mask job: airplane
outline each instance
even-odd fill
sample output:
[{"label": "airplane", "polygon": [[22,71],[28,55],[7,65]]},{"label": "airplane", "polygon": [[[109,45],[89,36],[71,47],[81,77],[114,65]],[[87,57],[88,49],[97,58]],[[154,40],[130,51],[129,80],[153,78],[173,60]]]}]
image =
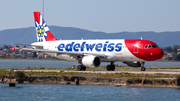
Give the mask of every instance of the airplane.
[{"label": "airplane", "polygon": [[[41,15],[40,12],[34,12],[35,27],[36,29],[37,42],[32,43],[31,45],[14,43],[12,44],[19,45],[31,46],[32,48],[33,49],[25,48],[20,48],[23,50],[31,51],[39,53],[44,53],[64,60],[77,61],[80,65],[77,66],[77,70],[80,71],[85,71],[87,66],[88,67],[99,67],[102,61],[103,62],[111,62],[109,63],[111,64],[106,67],[107,71],[114,71],[115,67],[114,63],[118,61],[121,61],[129,66],[134,67],[141,67],[141,71],[145,71],[145,66],[144,68],[145,61],[153,61],[159,59],[163,57],[164,53],[158,46],[157,44],[151,41],[142,39],[117,39],[85,40],[57,40],[53,35]],[[18,47],[13,47],[12,45],[12,50],[17,49],[21,49]]]}]

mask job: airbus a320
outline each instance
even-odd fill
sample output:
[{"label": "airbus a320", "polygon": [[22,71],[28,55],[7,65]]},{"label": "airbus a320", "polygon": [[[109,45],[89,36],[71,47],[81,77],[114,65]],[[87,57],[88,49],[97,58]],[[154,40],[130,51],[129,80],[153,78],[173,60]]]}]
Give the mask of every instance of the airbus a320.
[{"label": "airbus a320", "polygon": [[[32,43],[31,45],[14,43],[14,44],[19,45],[31,46],[32,48],[33,49],[25,48],[20,48],[23,50],[38,52],[42,52],[60,59],[78,61],[79,65],[77,66],[77,70],[81,71],[85,71],[87,66],[88,67],[99,67],[101,64],[101,62],[109,62],[110,64],[106,67],[108,71],[114,71],[115,67],[114,63],[118,61],[121,61],[129,66],[134,67],[141,67],[141,71],[145,71],[145,69],[144,65],[145,61],[153,61],[162,58],[164,54],[162,50],[153,42],[148,40],[140,39],[117,39],[95,40],[57,40],[50,31],[47,25],[41,15],[40,12],[34,12],[35,27],[36,29],[37,42]],[[20,49],[17,47],[13,47],[12,45],[12,49]]]}]

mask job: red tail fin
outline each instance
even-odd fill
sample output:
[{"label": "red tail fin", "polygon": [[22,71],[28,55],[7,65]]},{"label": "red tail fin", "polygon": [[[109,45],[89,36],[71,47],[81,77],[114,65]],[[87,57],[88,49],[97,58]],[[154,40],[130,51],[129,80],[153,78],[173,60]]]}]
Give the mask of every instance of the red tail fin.
[{"label": "red tail fin", "polygon": [[39,13],[41,12],[34,12],[34,17],[36,30],[37,40],[38,42],[47,41],[56,41],[57,40],[51,33],[47,25],[42,17],[43,16]]}]

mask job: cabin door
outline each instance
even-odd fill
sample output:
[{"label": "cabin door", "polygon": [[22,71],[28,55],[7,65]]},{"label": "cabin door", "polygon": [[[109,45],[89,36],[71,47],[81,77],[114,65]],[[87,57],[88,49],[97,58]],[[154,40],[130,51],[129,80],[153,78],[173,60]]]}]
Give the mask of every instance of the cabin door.
[{"label": "cabin door", "polygon": [[133,53],[139,53],[140,41],[137,41],[133,46]]}]

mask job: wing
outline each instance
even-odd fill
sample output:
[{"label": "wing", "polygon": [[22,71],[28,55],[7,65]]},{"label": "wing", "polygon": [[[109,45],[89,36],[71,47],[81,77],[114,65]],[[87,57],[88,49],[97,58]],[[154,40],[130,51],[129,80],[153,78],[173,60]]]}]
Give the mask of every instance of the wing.
[{"label": "wing", "polygon": [[[50,50],[38,49],[34,49],[24,48],[14,47],[12,46],[13,51],[15,49],[19,49],[29,51],[39,52],[48,53],[54,53],[61,54],[74,55],[79,56],[92,55],[97,56],[103,58],[104,58],[106,57],[107,56],[101,53],[96,54],[98,53],[91,53],[77,52],[72,52],[60,51]],[[36,48],[36,45],[28,45],[29,46],[35,46]],[[20,45],[23,45],[28,46],[24,44],[23,44]],[[43,46],[38,46],[41,47]],[[21,44],[17,44],[19,45]]]},{"label": "wing", "polygon": [[59,51],[48,50],[38,49],[34,49],[22,48],[22,50],[33,51],[37,52],[50,53],[64,54],[71,55],[82,55],[80,56],[88,55],[92,55],[102,57],[107,57],[103,54],[101,54],[97,53],[99,54],[94,53],[90,53],[78,52],[73,52]]}]

